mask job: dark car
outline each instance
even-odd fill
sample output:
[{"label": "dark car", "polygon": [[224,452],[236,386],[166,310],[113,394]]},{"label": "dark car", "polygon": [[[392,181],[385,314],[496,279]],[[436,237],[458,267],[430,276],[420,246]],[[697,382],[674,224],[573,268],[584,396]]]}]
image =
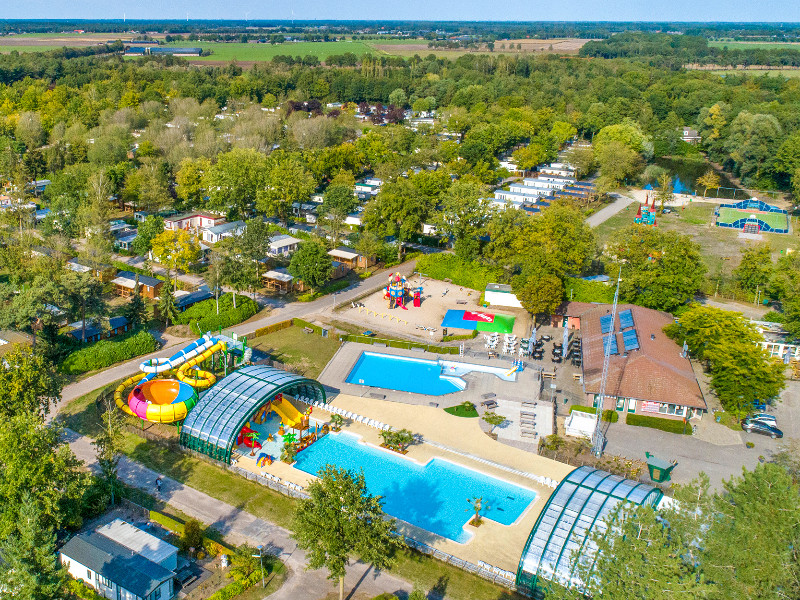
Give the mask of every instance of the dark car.
[{"label": "dark car", "polygon": [[748,433],[758,433],[763,435],[767,435],[774,439],[783,437],[783,433],[780,429],[765,422],[757,420],[744,420],[742,423],[742,429]]}]

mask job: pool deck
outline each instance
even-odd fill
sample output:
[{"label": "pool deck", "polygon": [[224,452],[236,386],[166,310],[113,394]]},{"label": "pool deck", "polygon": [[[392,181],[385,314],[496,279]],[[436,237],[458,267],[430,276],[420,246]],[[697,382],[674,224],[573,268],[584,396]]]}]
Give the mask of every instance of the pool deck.
[{"label": "pool deck", "polygon": [[[426,531],[404,522],[398,522],[398,530],[436,549],[473,563],[481,561],[515,573],[526,541],[547,499],[553,493],[553,489],[508,469],[561,481],[573,467],[494,441],[481,430],[478,418],[462,418],[451,415],[438,408],[423,405],[412,407],[399,402],[341,394],[330,397],[330,404],[350,412],[387,423],[395,428],[406,428],[422,436],[424,442],[412,446],[405,457],[423,464],[437,457],[534,490],[538,497],[515,523],[507,527],[486,518],[480,528],[468,527],[475,534],[469,542],[461,544]],[[304,486],[314,479],[311,475],[277,461],[263,470],[285,480]],[[378,446],[381,442],[378,429],[347,419],[343,430],[361,437],[361,441]],[[262,472],[249,457],[241,457],[237,465],[256,473]],[[313,416],[320,420],[328,418],[328,411],[315,408]],[[470,518],[465,505],[465,522]],[[477,460],[478,457],[493,464]]]},{"label": "pool deck", "polygon": [[480,372],[469,373],[461,377],[468,383],[465,390],[440,396],[433,396],[348,383],[346,379],[363,351],[435,361],[440,358],[447,361],[490,366],[496,368],[511,368],[508,363],[473,357],[462,357],[458,355],[443,355],[422,351],[348,342],[343,344],[325,368],[318,379],[327,389],[328,393],[367,397],[423,406],[453,407],[468,400],[478,406],[491,394],[495,394],[490,398],[497,400],[501,399],[520,402],[531,402],[539,399],[542,388],[542,383],[538,369],[528,368],[517,374],[515,381],[505,381],[492,374]]}]

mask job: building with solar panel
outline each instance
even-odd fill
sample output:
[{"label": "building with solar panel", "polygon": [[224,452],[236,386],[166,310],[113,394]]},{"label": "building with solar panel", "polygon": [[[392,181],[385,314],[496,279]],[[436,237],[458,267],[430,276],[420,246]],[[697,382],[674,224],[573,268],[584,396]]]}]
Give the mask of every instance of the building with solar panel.
[{"label": "building with solar panel", "polygon": [[619,305],[616,321],[612,322],[612,305],[600,304],[580,313],[580,327],[582,338],[582,378],[586,402],[590,406],[598,406],[605,350],[609,351],[609,366],[603,408],[624,412],[678,419],[698,417],[708,409],[689,360],[684,355],[681,347],[663,333],[664,326],[674,323],[673,317],[667,313],[629,304]]}]

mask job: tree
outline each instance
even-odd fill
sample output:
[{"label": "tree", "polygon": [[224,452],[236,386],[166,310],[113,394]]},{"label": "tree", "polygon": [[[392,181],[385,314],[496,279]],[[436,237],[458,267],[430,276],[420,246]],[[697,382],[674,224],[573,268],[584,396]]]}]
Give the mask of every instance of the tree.
[{"label": "tree", "polygon": [[383,256],[386,245],[384,241],[372,232],[368,231],[364,231],[359,236],[354,249],[361,255],[370,259],[378,260]]},{"label": "tree", "polygon": [[564,294],[563,280],[556,275],[543,270],[530,268],[514,279],[513,284],[514,291],[524,308],[533,315],[544,313],[549,315],[562,303]]},{"label": "tree", "polygon": [[760,289],[763,293],[772,276],[773,270],[773,264],[771,258],[771,249],[768,243],[749,245],[740,249],[742,256],[739,266],[733,272],[734,277],[741,288],[753,293]]},{"label": "tree", "polygon": [[762,339],[752,324],[739,313],[693,303],[685,311],[681,313],[679,323],[668,326],[664,331],[680,344],[686,343],[688,351],[699,361],[709,361],[716,346],[727,346],[738,341],[754,345]]},{"label": "tree", "polygon": [[644,149],[645,137],[638,125],[634,121],[626,120],[625,122],[607,126],[602,128],[594,138],[594,146],[597,152],[602,152],[605,146],[613,142],[617,142],[639,155]]},{"label": "tree", "polygon": [[152,248],[152,243],[154,239],[164,232],[164,219],[156,215],[148,215],[144,222],[140,223],[137,229],[137,235],[132,244],[133,251],[138,255],[146,255]]},{"label": "tree", "polygon": [[724,146],[730,158],[735,164],[736,171],[744,178],[757,182],[762,175],[769,161],[773,159],[775,148],[783,134],[780,123],[774,115],[764,114],[752,114],[747,111],[741,111],[731,124],[730,130]]},{"label": "tree", "polygon": [[15,516],[17,523],[16,532],[0,542],[0,555],[5,563],[0,573],[0,588],[10,597],[20,600],[59,600],[65,596],[65,576],[56,551],[56,536],[52,528],[44,524],[41,512],[33,495],[24,491],[19,513]]},{"label": "tree", "polygon": [[559,145],[562,145],[577,134],[577,130],[572,124],[562,121],[555,121],[551,128],[551,134],[556,140]]},{"label": "tree", "polygon": [[138,328],[146,323],[148,315],[147,307],[141,295],[140,288],[137,277],[137,281],[133,293],[125,310],[125,315],[132,328]]},{"label": "tree", "polygon": [[74,318],[79,318],[82,324],[81,331],[81,341],[85,343],[85,335],[87,316],[100,317],[106,313],[107,307],[104,299],[102,282],[90,273],[80,273],[69,270],[62,276],[58,299],[59,305],[63,308]]},{"label": "tree", "polygon": [[201,253],[200,245],[196,238],[187,231],[183,230],[166,230],[152,239],[152,250],[154,258],[161,264],[167,266],[170,271],[174,271],[174,289],[177,289],[178,270],[188,271],[190,265],[199,260]]},{"label": "tree", "polygon": [[482,420],[492,427],[491,432],[493,433],[495,428],[505,423],[507,418],[492,411],[487,411],[482,415]]},{"label": "tree", "polygon": [[376,197],[366,205],[363,215],[363,221],[367,231],[371,231],[381,236],[395,236],[398,240],[398,259],[402,256],[403,248],[403,243],[410,240],[412,236],[421,232],[423,224],[428,217],[432,209],[433,201],[421,193],[412,182],[405,178],[401,178],[396,181],[386,183]]},{"label": "tree", "polygon": [[397,88],[390,93],[388,98],[389,104],[401,108],[405,106],[408,102],[408,100],[405,91],[401,88]]},{"label": "tree", "polygon": [[209,288],[214,294],[216,305],[216,314],[219,315],[219,298],[220,292],[224,283],[225,276],[224,267],[225,255],[216,251],[212,251],[208,268],[204,276],[204,279]]},{"label": "tree", "polygon": [[115,505],[117,496],[121,488],[118,472],[118,466],[120,455],[120,446],[122,439],[122,415],[111,396],[105,395],[103,408],[100,418],[102,425],[100,432],[92,443],[96,447],[97,458],[101,479],[109,491],[111,504]]},{"label": "tree", "polygon": [[321,470],[317,479],[308,485],[309,499],[299,501],[292,524],[293,536],[301,547],[307,552],[309,569],[327,568],[330,579],[339,579],[339,599],[343,600],[345,569],[353,557],[378,569],[386,568],[391,564],[393,552],[402,545],[394,534],[395,520],[386,518],[382,508],[382,500],[369,494],[363,474],[356,474],[328,465]]},{"label": "tree", "polygon": [[713,188],[718,189],[721,181],[719,176],[713,169],[709,169],[707,172],[697,179],[697,184],[704,186],[704,193],[703,197],[705,198],[708,190]]},{"label": "tree", "polygon": [[0,539],[4,539],[16,531],[19,525],[19,518],[26,492],[32,493],[41,512],[41,527],[45,529],[78,528],[81,524],[81,514],[82,500],[91,480],[91,475],[84,470],[82,462],[78,460],[64,441],[61,428],[54,424],[45,425],[40,416],[33,413],[20,412],[5,420],[0,430],[0,463],[3,467],[0,471],[0,503],[3,507],[0,517]]},{"label": "tree", "polygon": [[319,213],[325,218],[333,240],[333,245],[337,246],[344,227],[344,222],[348,214],[354,211],[358,205],[358,201],[353,192],[352,186],[348,186],[332,183],[326,190],[323,203],[320,207]]},{"label": "tree", "polygon": [[474,513],[474,517],[469,523],[475,526],[479,526],[482,522],[482,517],[481,512],[486,511],[490,509],[489,505],[485,503],[482,497],[475,497],[473,498],[468,498],[467,501],[471,506]]},{"label": "tree", "polygon": [[276,215],[283,224],[287,224],[292,204],[296,202],[305,202],[317,186],[313,176],[300,161],[293,157],[285,157],[273,162],[266,176],[264,189],[260,190],[257,196],[257,208],[263,212]]},{"label": "tree", "polygon": [[[798,486],[780,464],[758,464],[752,472],[743,469],[742,476],[723,483],[725,493],[715,495],[712,507],[715,517],[702,545],[706,558],[702,562],[707,577],[714,582],[714,591],[708,596],[713,600],[736,600],[794,598],[800,596],[800,499]],[[754,526],[768,533],[764,535],[752,535]]]},{"label": "tree", "polygon": [[616,188],[626,179],[635,176],[641,168],[641,157],[639,153],[618,140],[610,140],[595,149],[595,156],[600,169],[601,176],[597,183],[601,191],[610,191]]},{"label": "tree", "polygon": [[193,208],[201,206],[203,202],[203,198],[205,194],[204,179],[211,168],[211,163],[209,159],[205,158],[192,159],[190,158],[184,158],[181,162],[175,177],[176,185],[175,189],[177,197],[183,200],[183,208]]},{"label": "tree", "polygon": [[174,294],[172,288],[168,285],[163,285],[161,291],[157,305],[160,314],[164,320],[165,326],[169,326],[171,322],[174,322],[178,315],[178,311],[175,302]]},{"label": "tree", "polygon": [[594,150],[588,146],[573,146],[565,153],[565,161],[576,170],[576,177],[580,179],[589,175],[594,171],[595,165],[595,159]]},{"label": "tree", "polygon": [[664,206],[672,201],[674,196],[673,191],[672,180],[669,174],[665,172],[660,175],[658,179],[658,187],[656,191],[656,198],[659,202],[660,207],[659,210],[659,214],[663,213]]},{"label": "tree", "polygon": [[466,179],[462,179],[455,182],[441,197],[441,209],[438,215],[437,230],[453,238],[456,255],[465,260],[473,260],[479,252],[479,243],[478,238],[483,232],[489,217],[489,202],[486,198],[486,187],[479,182]]},{"label": "tree", "polygon": [[203,175],[202,186],[208,191],[210,207],[226,211],[231,219],[239,218],[248,214],[256,201],[258,193],[264,189],[267,166],[267,156],[253,149],[235,148],[229,152],[218,154],[216,163]]},{"label": "tree", "polygon": [[22,346],[17,346],[3,356],[3,362],[7,367],[0,369],[0,418],[6,420],[17,414],[33,414],[43,418],[49,413],[51,404],[55,404],[60,398],[63,382],[55,366],[42,356]]},{"label": "tree", "polygon": [[687,236],[640,225],[632,225],[617,233],[608,244],[606,252],[616,265],[612,272],[616,272],[618,266],[622,268],[622,278],[619,295],[626,301],[650,308],[672,312],[691,299],[701,286],[706,270],[701,258],[699,246]]},{"label": "tree", "polygon": [[330,279],[333,270],[332,259],[321,242],[314,240],[302,242],[292,256],[288,270],[293,275],[311,288],[312,293],[327,283]]}]

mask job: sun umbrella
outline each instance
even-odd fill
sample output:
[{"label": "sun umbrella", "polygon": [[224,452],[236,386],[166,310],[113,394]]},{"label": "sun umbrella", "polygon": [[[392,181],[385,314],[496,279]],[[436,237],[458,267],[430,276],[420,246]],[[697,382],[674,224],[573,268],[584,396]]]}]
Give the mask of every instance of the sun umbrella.
[{"label": "sun umbrella", "polygon": [[567,352],[569,339],[569,330],[567,326],[564,327],[563,340],[563,345],[564,353],[566,356]]}]

